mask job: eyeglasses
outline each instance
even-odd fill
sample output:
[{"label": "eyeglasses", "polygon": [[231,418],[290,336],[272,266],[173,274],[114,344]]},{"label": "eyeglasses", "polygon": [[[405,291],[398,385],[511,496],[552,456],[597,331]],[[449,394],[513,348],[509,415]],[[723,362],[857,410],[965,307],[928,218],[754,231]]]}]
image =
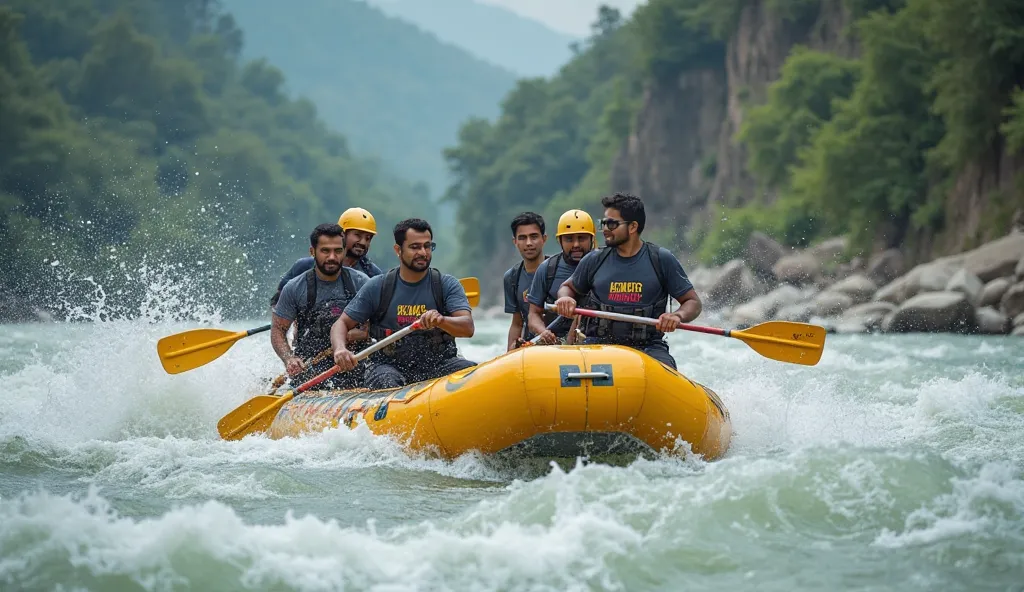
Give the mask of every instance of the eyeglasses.
[{"label": "eyeglasses", "polygon": [[613,219],[614,218],[603,218],[599,221],[601,226],[608,228],[610,230],[614,230],[623,224],[628,224],[629,221]]},{"label": "eyeglasses", "polygon": [[425,250],[434,251],[437,246],[435,242],[422,243],[424,244],[417,243],[408,245],[409,249],[414,251]]}]

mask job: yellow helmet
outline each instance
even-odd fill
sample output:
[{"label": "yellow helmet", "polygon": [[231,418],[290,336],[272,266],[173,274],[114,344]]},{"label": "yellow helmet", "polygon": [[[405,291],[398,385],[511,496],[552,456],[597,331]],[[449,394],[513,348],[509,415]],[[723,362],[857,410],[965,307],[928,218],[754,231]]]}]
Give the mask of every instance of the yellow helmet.
[{"label": "yellow helmet", "polygon": [[341,214],[338,223],[345,231],[352,229],[368,232],[374,235],[377,233],[375,219],[368,211],[362,208],[354,207],[346,210]]},{"label": "yellow helmet", "polygon": [[557,226],[556,238],[565,234],[586,233],[595,236],[595,226],[591,216],[587,212],[578,209],[574,209],[565,212],[559,218]]}]

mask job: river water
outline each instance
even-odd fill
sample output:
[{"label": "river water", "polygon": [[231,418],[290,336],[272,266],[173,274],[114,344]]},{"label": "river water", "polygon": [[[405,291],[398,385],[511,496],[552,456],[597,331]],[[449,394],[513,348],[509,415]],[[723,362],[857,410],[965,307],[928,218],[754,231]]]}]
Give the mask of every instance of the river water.
[{"label": "river water", "polygon": [[[89,323],[0,326],[0,587],[7,590],[873,590],[1024,590],[1024,339],[956,336],[829,336],[820,365],[806,368],[767,360],[736,340],[680,332],[669,339],[682,372],[718,391],[731,413],[736,431],[728,456],[710,464],[696,458],[641,459],[616,467],[597,463],[499,462],[470,455],[448,462],[405,454],[395,443],[362,429],[330,431],[297,439],[220,441],[215,423],[281,371],[264,334],[241,341],[214,363],[174,377],[162,371],[154,349],[157,339],[196,323],[103,320]],[[479,321],[477,336],[460,344],[465,356],[479,361],[501,354],[507,321]],[[264,322],[216,324],[241,330]]]}]

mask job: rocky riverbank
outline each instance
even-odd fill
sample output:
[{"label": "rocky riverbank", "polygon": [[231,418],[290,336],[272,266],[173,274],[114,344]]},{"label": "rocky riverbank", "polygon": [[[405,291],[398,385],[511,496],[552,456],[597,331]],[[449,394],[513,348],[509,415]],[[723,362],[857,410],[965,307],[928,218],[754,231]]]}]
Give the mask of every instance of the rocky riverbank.
[{"label": "rocky riverbank", "polygon": [[846,240],[841,237],[830,239],[805,250],[788,250],[766,235],[756,233],[750,237],[744,256],[716,268],[696,268],[689,274],[704,302],[706,311],[729,326],[743,327],[774,319],[819,323],[839,333],[900,332],[948,332],[1024,336],[1024,233],[1019,230],[967,252],[942,258],[906,269],[901,251],[884,251],[867,260],[858,257],[845,261]]}]

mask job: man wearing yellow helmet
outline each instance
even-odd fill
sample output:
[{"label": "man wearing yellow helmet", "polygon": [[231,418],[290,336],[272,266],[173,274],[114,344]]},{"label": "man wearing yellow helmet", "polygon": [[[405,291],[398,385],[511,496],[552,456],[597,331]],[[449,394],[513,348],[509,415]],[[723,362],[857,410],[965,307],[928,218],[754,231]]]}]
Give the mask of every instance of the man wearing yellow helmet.
[{"label": "man wearing yellow helmet", "polygon": [[521,261],[506,271],[503,276],[504,296],[504,311],[512,316],[507,339],[507,351],[510,351],[523,341],[533,337],[527,330],[527,318],[529,310],[527,294],[537,269],[544,259],[543,248],[547,238],[545,231],[545,222],[541,216],[533,212],[523,212],[515,217],[510,224],[513,238],[513,242],[522,257]]},{"label": "man wearing yellow helmet", "polygon": [[596,233],[592,217],[583,210],[573,209],[562,214],[558,221],[555,235],[563,254],[559,256],[548,258],[537,268],[528,294],[529,310],[529,330],[534,334],[540,336],[540,342],[547,344],[555,344],[569,335],[571,323],[567,318],[561,317],[556,325],[550,329],[546,327],[551,321],[551,315],[544,312],[544,303],[555,303],[560,285],[570,277],[583,257],[593,250]]},{"label": "man wearing yellow helmet", "polygon": [[[657,319],[657,326],[604,319],[588,318],[581,322],[587,343],[611,343],[636,348],[674,369],[677,365],[670,353],[664,334],[676,330],[680,324],[692,321],[701,314],[702,304],[680,263],[670,251],[641,239],[646,219],[643,201],[635,195],[617,193],[602,199],[604,217],[601,221],[606,247],[585,256],[578,265],[572,276],[560,286],[555,304],[558,314],[567,317],[574,316],[578,295],[589,294],[592,301],[589,308]],[[676,312],[667,312],[668,302],[674,298],[680,305]]]},{"label": "man wearing yellow helmet", "polygon": [[[384,272],[368,258],[368,250],[371,242],[376,233],[375,218],[364,208],[353,207],[344,211],[339,218],[338,225],[343,229],[345,236],[345,254],[342,266],[358,269],[369,277],[380,275]],[[271,306],[276,305],[284,286],[292,279],[301,275],[314,267],[314,257],[303,257],[295,262],[285,275],[281,279],[277,287],[277,291],[271,300]]]}]

